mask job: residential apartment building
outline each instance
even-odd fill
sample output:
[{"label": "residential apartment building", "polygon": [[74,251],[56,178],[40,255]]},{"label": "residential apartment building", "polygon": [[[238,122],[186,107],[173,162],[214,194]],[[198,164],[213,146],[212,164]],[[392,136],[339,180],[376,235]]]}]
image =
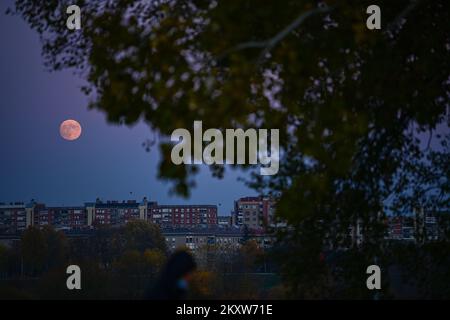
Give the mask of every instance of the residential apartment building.
[{"label": "residential apartment building", "polygon": [[233,248],[236,248],[240,246],[242,239],[242,232],[238,229],[222,229],[218,228],[208,229],[182,229],[169,228],[161,230],[166,240],[167,248],[172,251],[182,248],[188,248],[195,251],[206,245],[212,245],[225,246]]},{"label": "residential apartment building", "polygon": [[49,225],[53,226],[57,230],[81,230],[87,227],[86,221],[87,217],[86,211],[84,207],[47,207],[43,206],[37,212],[35,219],[35,224],[41,226]]},{"label": "residential apartment building", "polygon": [[234,223],[239,226],[243,226],[246,225],[249,229],[254,230],[262,230],[269,226],[273,226],[275,222],[274,219],[275,205],[275,201],[272,197],[268,196],[259,196],[257,197],[244,197],[239,199],[235,202],[233,215],[234,217]]},{"label": "residential apartment building", "polygon": [[26,223],[27,213],[25,204],[20,202],[13,203],[0,203],[0,234],[9,234],[24,230],[27,226]]},{"label": "residential apartment building", "polygon": [[48,225],[60,230],[77,230],[90,229],[100,226],[119,226],[134,220],[142,220],[152,222],[164,228],[168,227],[177,228],[207,228],[216,227],[218,223],[217,206],[213,205],[159,205],[144,198],[140,203],[134,200],[122,201],[108,201],[104,202],[98,199],[94,202],[77,207],[48,207],[44,204],[33,201],[26,205],[22,203],[0,204],[0,234],[21,232],[29,226],[38,226],[42,227]]},{"label": "residential apartment building", "polygon": [[422,242],[429,241],[435,241],[440,238],[439,219],[443,214],[439,214],[421,209],[419,210],[415,210],[413,215],[394,216],[388,218],[388,238],[392,240],[401,240]]},{"label": "residential apartment building", "polygon": [[218,226],[224,228],[230,228],[232,225],[232,216],[218,216]]},{"label": "residential apartment building", "polygon": [[415,214],[414,225],[415,231],[416,241],[422,242],[431,241],[435,241],[439,239],[439,231],[438,218],[439,218],[437,213],[422,209],[416,209],[414,213]]},{"label": "residential apartment building", "polygon": [[414,235],[415,231],[414,230],[414,218],[410,216],[395,216],[388,218],[388,238],[394,240],[403,240],[414,241],[415,239]]},{"label": "residential apartment building", "polygon": [[218,222],[217,211],[217,206],[213,205],[159,205],[155,203],[155,204],[148,206],[148,213],[147,220],[163,227],[187,228],[200,227],[211,227],[216,226]]},{"label": "residential apartment building", "polygon": [[146,213],[144,204],[141,204],[134,200],[122,201],[123,202],[115,201],[111,201],[103,202],[98,200],[94,203],[86,203],[85,206],[87,215],[86,218],[86,224],[89,226],[114,225],[122,225],[134,220],[144,220],[146,219],[145,215]]},{"label": "residential apartment building", "polygon": [[[26,205],[26,227],[31,226],[38,226],[43,227],[48,225],[51,226],[57,230],[81,230],[87,228],[87,213],[85,207],[47,207],[45,204],[37,203],[33,201]],[[17,231],[21,231],[19,228]]]}]

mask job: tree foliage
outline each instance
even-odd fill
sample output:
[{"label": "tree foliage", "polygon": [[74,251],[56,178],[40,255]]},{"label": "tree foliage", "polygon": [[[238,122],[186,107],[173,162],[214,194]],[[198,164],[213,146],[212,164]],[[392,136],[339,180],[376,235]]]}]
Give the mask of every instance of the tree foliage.
[{"label": "tree foliage", "polygon": [[68,241],[64,234],[56,231],[52,228],[47,226],[42,229],[35,227],[29,227],[22,236],[20,244],[20,253],[25,273],[31,276],[38,276],[44,272],[57,268],[62,268],[67,261],[69,246]]},{"label": "tree foliage", "polygon": [[166,255],[167,250],[165,239],[162,235],[158,226],[145,221],[131,221],[123,226],[117,228],[111,227],[101,227],[95,231],[93,236],[84,241],[74,241],[72,249],[73,255],[79,261],[86,261],[92,260],[97,262],[106,269],[111,269],[118,260],[121,267],[123,261],[125,265],[129,265],[131,260],[139,260],[139,264],[144,263],[148,260],[155,262],[158,267],[162,263],[158,261],[160,255]]},{"label": "tree foliage", "polygon": [[[281,192],[276,214],[289,222],[294,231],[286,236],[291,244],[300,244],[298,254],[307,257],[285,265],[293,283],[313,280],[306,273],[321,270],[319,256],[325,244],[337,248],[348,242],[348,228],[362,222],[365,236],[365,248],[373,255],[379,254],[383,235],[379,212],[404,212],[421,205],[432,209],[449,208],[449,147],[448,118],[450,82],[450,37],[448,25],[450,14],[449,1],[378,1],[382,11],[382,30],[369,31],[366,27],[368,1],[240,1],[167,0],[163,1],[78,1],[82,11],[82,29],[76,32],[66,29],[64,13],[69,1],[45,1],[17,0],[15,9],[41,36],[46,64],[51,70],[74,68],[87,82],[84,91],[90,98],[90,107],[103,111],[110,122],[132,124],[142,120],[162,135],[161,149],[160,178],[172,181],[176,192],[186,196],[195,182],[193,177],[197,171],[193,166],[175,166],[170,161],[170,149],[164,139],[176,128],[191,128],[194,120],[202,120],[205,128],[280,128],[281,157],[279,174],[265,179],[253,173],[248,183],[257,190]],[[221,177],[225,167],[211,166],[214,175]],[[433,138],[423,145],[423,137],[428,135]],[[302,275],[293,269],[293,265],[304,271]]]}]

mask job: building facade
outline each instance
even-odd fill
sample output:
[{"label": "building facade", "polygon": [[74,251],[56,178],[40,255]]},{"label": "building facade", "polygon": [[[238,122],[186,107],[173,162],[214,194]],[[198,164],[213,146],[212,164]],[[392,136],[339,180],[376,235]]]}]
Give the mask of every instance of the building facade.
[{"label": "building facade", "polygon": [[413,215],[392,216],[388,218],[388,238],[392,240],[397,240],[421,242],[437,241],[442,237],[439,226],[439,219],[445,217],[449,213],[442,213],[438,214],[434,212],[427,211],[420,209],[415,210]]},{"label": "building facade", "polygon": [[103,202],[98,200],[94,203],[89,203],[85,204],[86,212],[86,224],[89,226],[116,225],[121,225],[134,220],[145,219],[141,214],[141,204],[133,200],[118,202],[120,201],[111,201]]},{"label": "building facade", "polygon": [[246,226],[252,230],[262,230],[269,226],[273,226],[275,222],[274,220],[275,204],[275,200],[271,197],[267,196],[259,196],[257,197],[244,197],[239,199],[235,201],[234,207],[233,218],[235,224],[239,226]]},{"label": "building facade", "polygon": [[0,234],[9,234],[14,233],[25,230],[27,226],[27,213],[25,204],[20,202],[11,203],[7,204],[3,203],[0,203]]},{"label": "building facade", "polygon": [[26,205],[21,203],[0,204],[0,233],[4,234],[21,232],[30,226],[51,226],[58,230],[75,230],[91,229],[100,226],[120,226],[134,220],[144,220],[158,225],[162,228],[209,228],[218,226],[217,206],[213,205],[160,205],[156,202],[152,202],[145,199],[140,203],[134,200],[122,201],[108,201],[104,202],[99,200],[79,207],[48,207],[44,204],[33,202]]},{"label": "building facade", "polygon": [[164,228],[167,227],[182,228],[205,227],[212,227],[217,225],[218,221],[217,210],[217,206],[213,205],[163,205],[153,204],[148,206],[148,213],[147,220]]},{"label": "building facade", "polygon": [[199,229],[195,230],[189,229],[163,229],[162,232],[166,240],[167,248],[171,251],[184,248],[188,248],[194,252],[203,247],[208,245],[225,246],[233,248],[237,248],[240,246],[242,239],[242,232],[237,229],[223,229],[216,228],[212,229]]},{"label": "building facade", "polygon": [[43,226],[48,225],[52,226],[57,230],[81,230],[87,227],[86,219],[87,221],[87,215],[85,207],[46,207],[44,206],[37,210],[36,209],[35,221],[35,225]]},{"label": "building facade", "polygon": [[218,216],[218,226],[222,228],[230,228],[232,225],[232,216]]}]

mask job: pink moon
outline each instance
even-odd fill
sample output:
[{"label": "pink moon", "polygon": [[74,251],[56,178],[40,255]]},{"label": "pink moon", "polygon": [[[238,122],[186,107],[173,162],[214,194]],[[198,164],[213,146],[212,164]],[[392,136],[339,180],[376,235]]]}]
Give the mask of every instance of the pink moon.
[{"label": "pink moon", "polygon": [[81,126],[77,121],[68,119],[61,123],[60,128],[60,134],[62,138],[69,141],[73,141],[77,139],[81,136],[81,132],[82,132]]}]

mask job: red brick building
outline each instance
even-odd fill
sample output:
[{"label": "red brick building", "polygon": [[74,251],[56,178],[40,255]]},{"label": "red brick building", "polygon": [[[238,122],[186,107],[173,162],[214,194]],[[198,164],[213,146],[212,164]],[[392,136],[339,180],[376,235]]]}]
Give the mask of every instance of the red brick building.
[{"label": "red brick building", "polygon": [[180,227],[189,228],[199,226],[203,226],[207,227],[216,226],[218,222],[217,206],[213,205],[159,205],[154,203],[149,207],[148,220],[163,227]]},{"label": "red brick building", "polygon": [[23,231],[29,226],[36,226],[43,227],[49,225],[58,230],[80,230],[105,225],[123,225],[134,220],[142,220],[151,222],[163,227],[179,228],[212,227],[217,226],[218,222],[217,206],[213,205],[159,205],[155,202],[150,202],[145,199],[140,203],[133,200],[120,202],[116,201],[103,202],[98,200],[94,203],[87,203],[83,206],[77,207],[48,207],[44,204],[40,204],[33,201],[29,205],[20,204],[0,205],[0,232],[4,234]]},{"label": "red brick building", "polygon": [[42,227],[48,225],[58,230],[79,230],[87,228],[87,213],[85,207],[48,207],[44,204],[34,204],[27,209],[32,221],[32,225]]}]

